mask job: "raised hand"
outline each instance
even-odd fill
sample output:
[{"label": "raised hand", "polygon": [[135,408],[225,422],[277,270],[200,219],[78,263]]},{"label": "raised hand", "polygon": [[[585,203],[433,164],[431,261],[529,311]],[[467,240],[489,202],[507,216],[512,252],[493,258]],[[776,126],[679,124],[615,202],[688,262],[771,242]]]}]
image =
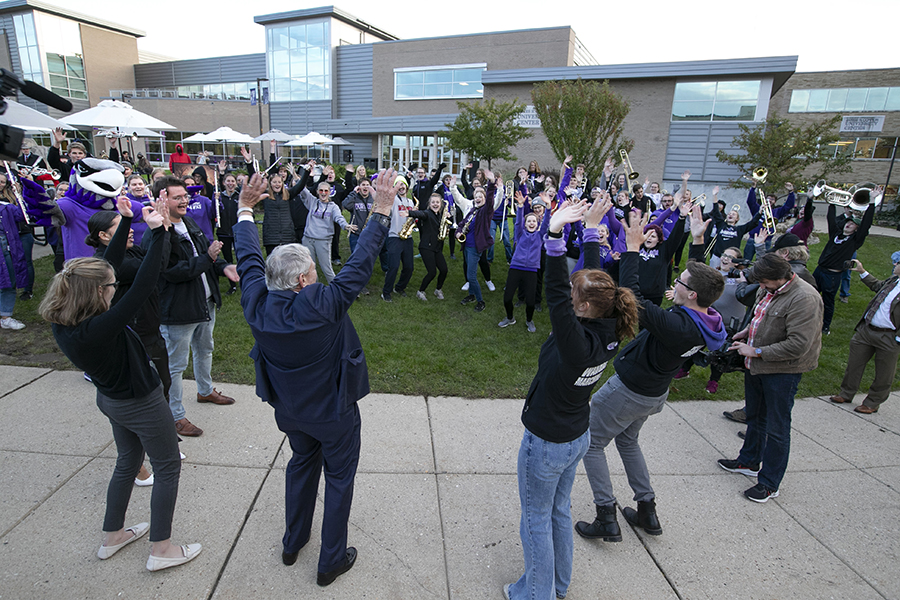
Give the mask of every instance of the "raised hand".
[{"label": "raised hand", "polygon": [[561,232],[565,224],[580,221],[582,217],[588,208],[587,203],[585,200],[570,204],[566,199],[557,209],[553,214],[549,226],[549,230],[554,233]]},{"label": "raised hand", "polygon": [[626,219],[622,226],[625,232],[626,242],[626,250],[629,252],[638,252],[645,240],[644,229],[647,222],[646,218],[642,218],[639,211],[633,211],[630,219]]},{"label": "raised hand", "polygon": [[223,159],[219,161],[218,166],[218,170],[220,174],[224,175],[227,169],[227,162]]},{"label": "raised hand", "polygon": [[246,207],[252,208],[262,200],[270,196],[266,193],[268,182],[266,178],[258,173],[255,173],[243,187],[238,200],[239,208]]},{"label": "raised hand", "polygon": [[568,164],[572,161],[573,157],[572,155],[567,155],[564,160],[563,163],[564,166],[568,166]]},{"label": "raised hand", "polygon": [[68,139],[65,132],[62,128],[57,128],[53,130],[54,141],[57,146]]},{"label": "raised hand", "polygon": [[612,202],[607,193],[606,194],[592,203],[589,209],[584,215],[585,227],[590,229],[598,227],[603,217],[609,210],[612,206]]},{"label": "raised hand", "polygon": [[787,182],[786,181],[785,186],[786,189],[789,193],[794,191],[794,186],[791,182]]},{"label": "raised hand", "polygon": [[142,209],[142,218],[151,230],[166,226],[167,218],[162,214],[156,210],[154,206],[144,206]]},{"label": "raised hand", "polygon": [[683,181],[687,181],[691,176],[691,172],[689,170],[685,170],[682,174],[682,179]]},{"label": "raised hand", "polygon": [[516,191],[514,196],[515,200],[519,207],[523,207],[525,202],[525,198],[521,191]]},{"label": "raised hand", "polygon": [[712,219],[703,220],[702,210],[699,205],[694,205],[691,210],[690,225],[690,229],[694,242],[702,244],[705,233]]},{"label": "raised hand", "polygon": [[712,193],[714,197],[717,196],[720,190],[720,188],[719,186],[715,186],[712,191]]},{"label": "raised hand", "polygon": [[276,152],[277,148],[277,144],[276,140],[270,140],[270,154],[274,154]]},{"label": "raised hand", "polygon": [[121,195],[116,198],[116,206],[119,213],[122,217],[133,217],[134,215],[131,204],[131,200],[124,195]]},{"label": "raised hand", "polygon": [[384,215],[389,215],[395,199],[399,193],[403,181],[395,183],[398,175],[398,172],[391,168],[379,173],[375,181],[375,197],[372,207],[372,211]]},{"label": "raised hand", "polygon": [[240,146],[240,152],[246,163],[250,163],[253,161],[253,157],[248,148],[244,146]]},{"label": "raised hand", "polygon": [[761,228],[758,233],[754,235],[754,240],[755,244],[759,245],[760,244],[764,244],[769,235],[768,231],[764,228]]}]

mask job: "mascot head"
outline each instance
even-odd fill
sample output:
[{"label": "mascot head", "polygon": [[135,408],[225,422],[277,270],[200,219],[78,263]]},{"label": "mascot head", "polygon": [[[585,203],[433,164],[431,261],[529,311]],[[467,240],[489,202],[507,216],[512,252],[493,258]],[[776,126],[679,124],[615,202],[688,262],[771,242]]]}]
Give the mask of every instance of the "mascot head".
[{"label": "mascot head", "polygon": [[113,207],[115,198],[120,192],[124,184],[124,168],[116,162],[90,157],[78,161],[74,164],[69,181],[70,187],[65,196],[75,199],[82,205],[96,209]]}]

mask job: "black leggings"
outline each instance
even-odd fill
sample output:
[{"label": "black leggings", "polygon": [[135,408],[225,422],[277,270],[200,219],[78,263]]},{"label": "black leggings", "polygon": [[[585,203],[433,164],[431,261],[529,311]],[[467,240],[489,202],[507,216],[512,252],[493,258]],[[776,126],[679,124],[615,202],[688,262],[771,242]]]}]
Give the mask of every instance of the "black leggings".
[{"label": "black leggings", "polygon": [[436,289],[441,290],[448,273],[448,267],[443,252],[420,247],[419,251],[426,269],[426,274],[421,283],[419,291],[424,292],[430,283],[434,278],[437,270],[438,274]]},{"label": "black leggings", "polygon": [[508,273],[503,300],[506,311],[507,318],[512,320],[513,316],[513,300],[516,290],[519,289],[524,293],[526,308],[526,321],[532,321],[535,308],[535,296],[537,284],[537,273],[533,271],[528,271],[510,268]]}]

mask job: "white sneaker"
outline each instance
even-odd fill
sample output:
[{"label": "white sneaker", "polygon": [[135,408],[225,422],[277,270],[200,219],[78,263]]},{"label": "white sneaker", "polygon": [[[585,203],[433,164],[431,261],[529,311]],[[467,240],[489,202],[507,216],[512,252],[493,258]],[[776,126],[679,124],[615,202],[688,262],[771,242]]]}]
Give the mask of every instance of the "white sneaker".
[{"label": "white sneaker", "polygon": [[469,289],[469,282],[466,282],[461,288],[462,291],[468,291]]},{"label": "white sneaker", "polygon": [[416,293],[416,297],[421,300],[423,301],[427,301],[427,297],[423,291],[417,291]]},{"label": "white sneaker", "polygon": [[443,300],[444,300],[444,296],[441,289],[436,289],[434,292],[434,294],[438,299]]},{"label": "white sneaker", "polygon": [[503,328],[516,324],[516,320],[514,319],[505,318],[500,322],[498,324],[499,328]]},{"label": "white sneaker", "polygon": [[526,321],[527,331],[531,333],[535,333],[536,332],[536,328],[534,323],[532,322],[534,321]]},{"label": "white sneaker", "polygon": [[5,329],[16,330],[20,330],[25,328],[25,324],[10,316],[11,317],[3,317],[0,321],[0,328]]},{"label": "white sneaker", "polygon": [[486,284],[489,291],[495,291],[495,285],[491,282],[493,281],[487,281]]}]

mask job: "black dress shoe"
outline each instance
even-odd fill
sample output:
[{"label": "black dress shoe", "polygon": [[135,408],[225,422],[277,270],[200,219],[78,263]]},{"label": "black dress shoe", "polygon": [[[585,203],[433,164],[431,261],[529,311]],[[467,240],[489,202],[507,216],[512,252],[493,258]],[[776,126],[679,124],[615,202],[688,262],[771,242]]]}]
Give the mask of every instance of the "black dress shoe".
[{"label": "black dress shoe", "polygon": [[346,561],[342,566],[338,567],[331,571],[327,572],[318,572],[317,577],[317,584],[322,587],[327,586],[334,582],[336,578],[350,570],[353,566],[357,557],[357,550],[353,547],[348,547],[346,554]]},{"label": "black dress shoe", "polygon": [[296,563],[299,553],[299,551],[289,553],[282,551],[282,560],[284,565],[290,566]]}]

